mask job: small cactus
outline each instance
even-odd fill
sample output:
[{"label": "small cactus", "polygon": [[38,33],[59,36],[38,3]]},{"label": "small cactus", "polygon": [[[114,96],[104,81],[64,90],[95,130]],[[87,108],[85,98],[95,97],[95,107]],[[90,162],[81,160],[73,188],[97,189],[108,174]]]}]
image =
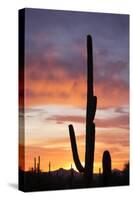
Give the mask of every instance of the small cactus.
[{"label": "small cactus", "polygon": [[110,154],[108,150],[104,151],[102,160],[103,174],[103,185],[105,186],[109,186],[111,183],[111,179],[112,169],[110,168],[112,168],[111,164],[112,166],[111,162],[111,158]]},{"label": "small cactus", "polygon": [[49,162],[49,175],[51,171],[51,162]]},{"label": "small cactus", "polygon": [[36,158],[34,158],[34,171],[36,174]]},{"label": "small cactus", "polygon": [[40,173],[41,172],[40,167],[40,156],[38,156],[38,164],[37,161],[36,157],[34,157],[34,166],[33,171],[36,173]]}]

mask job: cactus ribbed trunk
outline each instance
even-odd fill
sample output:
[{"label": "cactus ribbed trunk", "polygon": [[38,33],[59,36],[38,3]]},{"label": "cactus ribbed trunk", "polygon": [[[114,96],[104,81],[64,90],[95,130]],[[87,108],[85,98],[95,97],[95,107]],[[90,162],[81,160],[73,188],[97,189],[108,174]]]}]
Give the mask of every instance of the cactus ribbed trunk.
[{"label": "cactus ribbed trunk", "polygon": [[88,35],[87,38],[87,97],[86,116],[86,132],[85,159],[85,166],[83,167],[80,161],[78,153],[76,141],[75,136],[74,129],[72,125],[69,125],[69,132],[70,136],[71,144],[72,149],[73,157],[76,167],[77,168],[79,172],[84,172],[84,173],[87,178],[89,183],[92,181],[93,175],[93,168],[94,158],[95,140],[95,125],[93,122],[95,115],[96,110],[97,98],[96,96],[93,96],[93,54],[92,43],[92,39],[90,35]]}]

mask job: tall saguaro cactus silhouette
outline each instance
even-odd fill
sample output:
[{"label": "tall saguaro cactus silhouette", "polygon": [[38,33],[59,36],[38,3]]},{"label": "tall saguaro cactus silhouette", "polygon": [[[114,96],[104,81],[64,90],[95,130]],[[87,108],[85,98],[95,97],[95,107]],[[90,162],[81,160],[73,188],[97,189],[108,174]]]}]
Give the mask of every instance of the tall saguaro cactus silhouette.
[{"label": "tall saguaro cactus silhouette", "polygon": [[86,116],[86,136],[85,155],[85,166],[83,167],[80,161],[78,153],[76,141],[75,134],[74,130],[73,125],[70,124],[69,127],[69,132],[70,136],[71,144],[72,149],[73,157],[76,167],[77,168],[79,172],[83,172],[87,178],[89,183],[92,181],[93,175],[93,169],[94,157],[95,139],[95,128],[94,119],[96,111],[97,99],[97,97],[93,95],[93,54],[92,43],[92,39],[90,35],[88,35],[87,38],[87,97]]}]

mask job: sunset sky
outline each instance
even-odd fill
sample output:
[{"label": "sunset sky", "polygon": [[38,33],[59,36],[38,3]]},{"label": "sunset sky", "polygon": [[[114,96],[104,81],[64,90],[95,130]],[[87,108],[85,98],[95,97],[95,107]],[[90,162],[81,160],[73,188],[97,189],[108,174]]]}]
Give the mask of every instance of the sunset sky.
[{"label": "sunset sky", "polygon": [[80,158],[84,165],[85,141],[84,143],[85,131],[86,103],[86,74],[87,66],[86,61],[87,57],[86,52],[86,37],[89,33],[93,38],[94,80],[94,92],[97,97],[98,102],[95,120],[96,128],[95,159],[94,168],[94,172],[98,172],[99,168],[102,168],[102,155],[104,150],[109,150],[112,158],[112,168],[123,169],[124,164],[129,161],[129,82],[128,78],[129,74],[129,15],[92,13],[82,12],[75,12],[57,11],[37,9],[26,9],[25,28],[25,122],[25,144],[20,140],[20,149],[25,146],[25,170],[29,170],[33,165],[34,156],[41,156],[41,169],[47,172],[49,160],[51,163],[51,171],[62,167],[63,168],[69,169],[72,163],[74,169],[75,167],[73,160],[69,135],[68,125],[73,124],[75,130]]}]

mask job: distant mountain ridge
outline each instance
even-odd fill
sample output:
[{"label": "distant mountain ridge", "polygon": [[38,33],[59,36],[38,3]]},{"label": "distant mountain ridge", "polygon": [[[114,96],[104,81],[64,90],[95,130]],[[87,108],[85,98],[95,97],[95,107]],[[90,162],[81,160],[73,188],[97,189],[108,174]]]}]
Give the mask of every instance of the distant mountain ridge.
[{"label": "distant mountain ridge", "polygon": [[81,176],[81,174],[76,171],[72,168],[73,169],[69,169],[59,168],[59,169],[52,171],[50,171],[51,176],[52,175],[57,175],[62,176],[66,177],[64,176],[69,176],[73,174],[73,176]]}]

